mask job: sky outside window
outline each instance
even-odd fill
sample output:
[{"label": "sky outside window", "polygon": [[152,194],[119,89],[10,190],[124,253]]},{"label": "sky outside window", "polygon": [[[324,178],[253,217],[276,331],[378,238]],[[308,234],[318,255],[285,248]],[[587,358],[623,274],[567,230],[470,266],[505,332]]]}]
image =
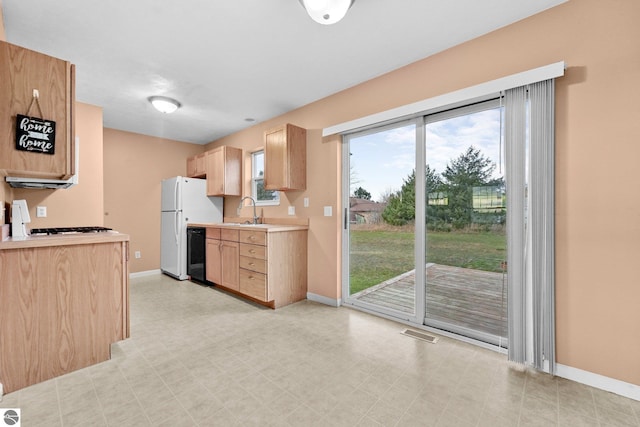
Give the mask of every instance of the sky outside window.
[{"label": "sky outside window", "polygon": [[[400,189],[404,181],[415,168],[415,125],[406,126],[351,139],[350,147],[351,157],[351,173],[352,177],[351,194],[356,188],[361,187],[370,192],[374,201],[382,201],[383,196]],[[471,145],[480,150],[483,156],[490,159],[496,166],[492,178],[498,178],[504,174],[504,163],[500,172],[500,108],[487,110],[435,122],[426,125],[426,148],[427,164],[439,174],[443,172],[450,161],[458,157]]]}]

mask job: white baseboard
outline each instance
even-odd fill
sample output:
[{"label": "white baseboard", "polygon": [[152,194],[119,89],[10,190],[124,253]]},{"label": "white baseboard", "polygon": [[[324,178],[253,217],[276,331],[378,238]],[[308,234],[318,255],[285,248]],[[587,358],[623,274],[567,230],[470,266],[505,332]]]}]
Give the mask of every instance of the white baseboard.
[{"label": "white baseboard", "polygon": [[307,292],[307,298],[308,300],[320,303],[334,307],[338,307],[341,305],[341,301],[339,298],[338,300],[330,298],[324,296],[311,293]]},{"label": "white baseboard", "polygon": [[640,386],[590,372],[564,365],[556,364],[556,375],[560,377],[564,378],[596,388],[614,393],[635,400],[640,401]]},{"label": "white baseboard", "polygon": [[135,278],[149,276],[159,274],[161,274],[161,269],[156,269],[158,270],[152,270],[130,273],[129,277],[131,278]]}]

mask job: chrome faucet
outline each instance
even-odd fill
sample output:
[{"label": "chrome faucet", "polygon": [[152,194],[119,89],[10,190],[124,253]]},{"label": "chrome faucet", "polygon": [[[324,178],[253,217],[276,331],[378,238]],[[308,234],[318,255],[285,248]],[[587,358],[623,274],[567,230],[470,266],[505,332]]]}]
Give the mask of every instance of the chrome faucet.
[{"label": "chrome faucet", "polygon": [[253,207],[253,225],[258,224],[258,220],[259,218],[256,213],[256,204],[255,200],[251,197],[250,196],[246,196],[241,199],[239,205],[237,209],[237,215],[240,216],[243,205],[244,200],[248,199],[251,200]]}]

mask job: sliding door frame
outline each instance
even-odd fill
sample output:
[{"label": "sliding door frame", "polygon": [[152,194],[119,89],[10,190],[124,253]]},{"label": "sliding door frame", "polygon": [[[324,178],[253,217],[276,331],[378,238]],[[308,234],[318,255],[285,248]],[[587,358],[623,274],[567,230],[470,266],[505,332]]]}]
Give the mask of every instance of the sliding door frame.
[{"label": "sliding door frame", "polygon": [[[342,204],[343,208],[342,221],[342,304],[405,322],[416,327],[435,330],[439,333],[448,332],[464,340],[480,344],[488,343],[491,347],[495,346],[500,348],[504,347],[504,340],[500,337],[448,323],[426,318],[426,248],[427,244],[426,215],[426,206],[427,200],[425,175],[427,162],[426,141],[426,124],[487,110],[501,107],[500,96],[495,96],[488,99],[474,101],[470,100],[468,105],[462,105],[425,112],[414,118],[374,125],[343,135],[342,140]],[[414,314],[411,314],[358,300],[350,297],[350,234],[349,211],[351,161],[350,146],[352,139],[408,125],[415,124],[415,164],[416,182],[415,195],[414,257],[415,275]]]},{"label": "sliding door frame", "polygon": [[[424,146],[418,142],[424,139],[424,118],[422,116],[406,120],[400,120],[384,125],[373,126],[343,135],[342,142],[342,204],[343,208],[342,221],[342,304],[366,310],[373,313],[377,313],[412,324],[418,324],[422,322],[426,299],[423,275],[416,274],[416,282],[414,298],[414,310],[412,314],[358,300],[350,296],[350,226],[349,217],[350,179],[350,145],[352,139],[410,125],[415,125],[415,137],[414,146],[416,159],[422,159],[422,161],[416,161],[416,175],[425,173]],[[424,260],[426,244],[424,237],[424,221],[417,222],[414,231],[414,265],[417,265],[418,257],[422,255],[422,264]],[[416,179],[416,218],[420,217],[424,218],[425,211],[424,200],[425,183]]]}]

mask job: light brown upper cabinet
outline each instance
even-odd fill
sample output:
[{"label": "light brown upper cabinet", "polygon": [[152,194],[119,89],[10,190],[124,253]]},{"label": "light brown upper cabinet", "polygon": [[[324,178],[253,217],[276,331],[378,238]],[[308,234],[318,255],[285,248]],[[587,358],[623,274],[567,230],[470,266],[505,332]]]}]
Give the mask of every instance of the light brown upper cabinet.
[{"label": "light brown upper cabinet", "polygon": [[191,157],[187,159],[187,176],[193,178],[202,178],[206,176],[206,154],[208,153],[204,152],[197,155]]},{"label": "light brown upper cabinet", "polygon": [[[74,112],[75,86],[75,67],[69,62],[4,42],[0,40],[0,170],[9,175],[59,179],[66,179],[75,173]],[[19,150],[16,146],[16,120],[18,114],[55,122],[55,135],[53,149],[53,153],[35,150],[31,151]],[[34,90],[38,90],[39,94],[38,102],[42,111],[42,118],[37,104],[34,100]],[[36,129],[35,134],[41,133]]]},{"label": "light brown upper cabinet", "polygon": [[241,174],[242,170],[242,149],[227,146],[223,146],[206,152],[206,161],[207,191],[207,196],[241,196],[242,180]]},{"label": "light brown upper cabinet", "polygon": [[277,190],[281,191],[306,189],[306,130],[290,124],[287,124],[265,131],[264,135],[265,153],[265,165],[264,188],[270,190]]}]

